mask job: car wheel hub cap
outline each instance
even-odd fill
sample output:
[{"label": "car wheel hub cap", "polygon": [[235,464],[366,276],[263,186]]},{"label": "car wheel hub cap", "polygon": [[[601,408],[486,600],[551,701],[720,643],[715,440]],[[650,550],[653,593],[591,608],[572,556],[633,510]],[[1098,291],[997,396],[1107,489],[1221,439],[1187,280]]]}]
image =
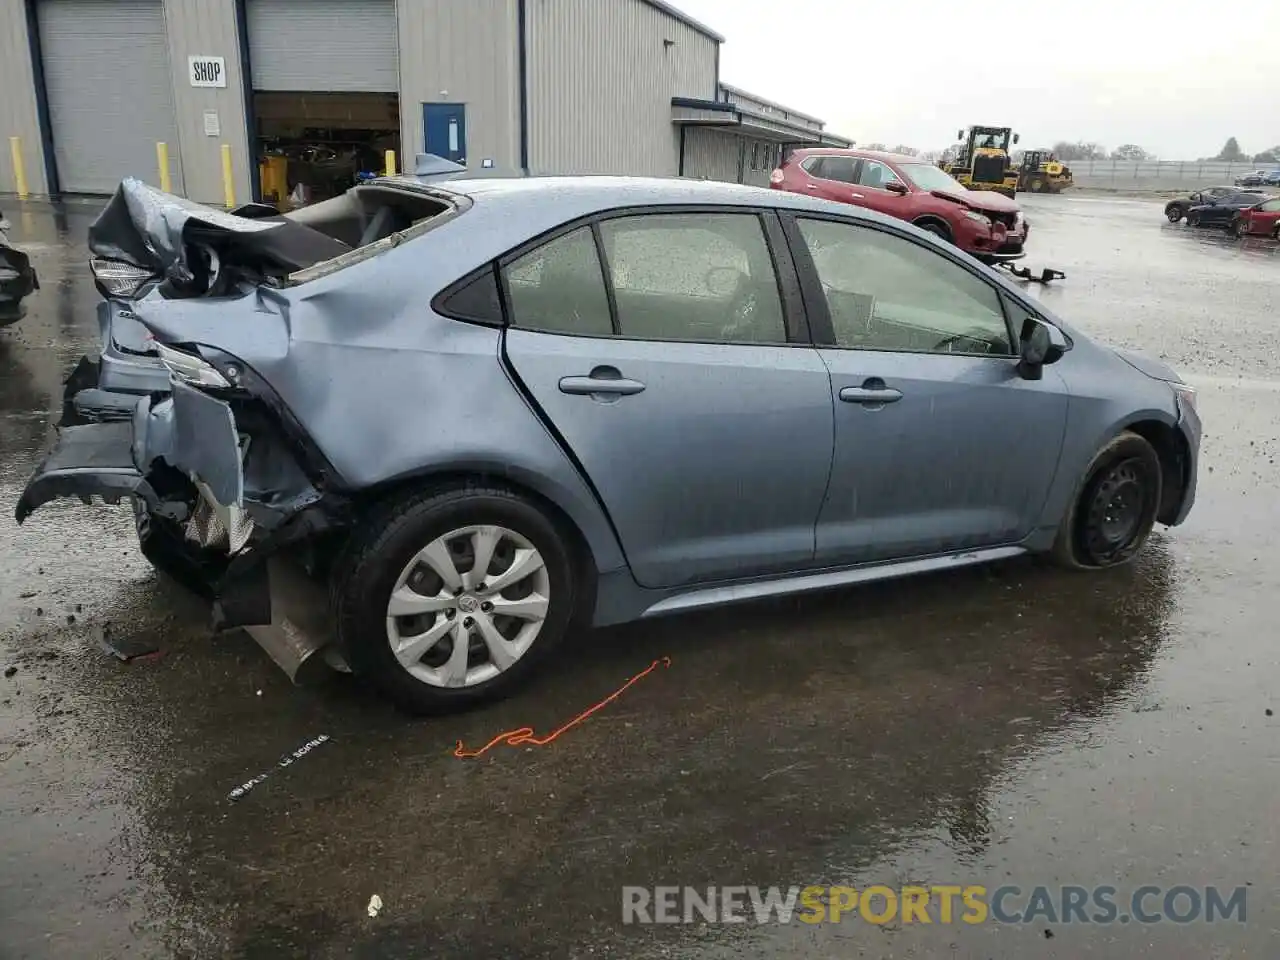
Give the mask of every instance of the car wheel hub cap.
[{"label": "car wheel hub cap", "polygon": [[403,568],[387,601],[386,634],[393,655],[413,678],[436,687],[471,687],[495,678],[526,654],[542,630],[550,602],[550,583],[544,559],[531,542],[515,531],[496,525],[475,525],[452,530],[423,547]]}]

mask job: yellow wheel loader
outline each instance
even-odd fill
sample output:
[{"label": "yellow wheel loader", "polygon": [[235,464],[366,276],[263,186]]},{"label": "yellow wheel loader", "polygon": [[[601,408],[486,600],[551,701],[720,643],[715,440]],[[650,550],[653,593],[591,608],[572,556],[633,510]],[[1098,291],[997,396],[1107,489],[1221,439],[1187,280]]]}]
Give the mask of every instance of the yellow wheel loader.
[{"label": "yellow wheel loader", "polygon": [[1018,142],[1018,136],[1008,127],[974,126],[958,132],[957,137],[962,143],[956,148],[954,158],[948,163],[941,164],[942,168],[965,187],[974,190],[991,190],[1013,198],[1018,188],[1018,172],[1011,165],[1009,153],[1010,147]]},{"label": "yellow wheel loader", "polygon": [[1073,185],[1071,169],[1061,162],[1049,150],[1033,150],[1024,152],[1018,171],[1017,190],[1023,192],[1056,194]]}]

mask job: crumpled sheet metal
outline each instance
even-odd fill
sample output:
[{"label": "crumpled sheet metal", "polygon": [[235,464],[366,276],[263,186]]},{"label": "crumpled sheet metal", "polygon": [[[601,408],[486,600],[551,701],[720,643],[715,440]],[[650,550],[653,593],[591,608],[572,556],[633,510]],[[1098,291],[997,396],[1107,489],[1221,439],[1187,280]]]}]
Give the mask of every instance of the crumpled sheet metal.
[{"label": "crumpled sheet metal", "polygon": [[193,276],[186,262],[189,225],[195,224],[230,233],[255,234],[283,227],[282,221],[250,219],[236,216],[162,191],[134,178],[125,178],[89,229],[88,238],[90,251],[99,257],[130,263],[181,281],[189,281]]}]

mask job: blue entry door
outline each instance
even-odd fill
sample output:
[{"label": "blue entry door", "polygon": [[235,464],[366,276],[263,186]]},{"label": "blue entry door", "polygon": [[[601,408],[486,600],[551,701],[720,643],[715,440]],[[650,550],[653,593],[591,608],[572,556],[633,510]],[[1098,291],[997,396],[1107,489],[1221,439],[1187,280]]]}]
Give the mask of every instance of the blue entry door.
[{"label": "blue entry door", "polygon": [[465,104],[455,103],[423,103],[425,151],[454,162],[465,164],[467,155],[466,144]]}]

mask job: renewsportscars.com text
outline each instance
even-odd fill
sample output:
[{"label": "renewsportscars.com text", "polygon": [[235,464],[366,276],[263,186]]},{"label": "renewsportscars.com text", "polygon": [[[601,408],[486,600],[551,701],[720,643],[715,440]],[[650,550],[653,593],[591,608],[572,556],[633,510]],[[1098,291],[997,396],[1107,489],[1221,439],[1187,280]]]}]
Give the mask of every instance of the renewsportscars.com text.
[{"label": "renewsportscars.com text", "polygon": [[1246,921],[1246,888],[1143,885],[1124,892],[1112,885],[1084,886],[987,887],[979,885],[885,886],[852,887],[811,885],[786,887],[731,886],[717,887],[622,887],[622,921],[629,924],[732,923],[785,924],[795,922],[811,924],[862,922],[879,925],[895,922],[903,924],[1065,923],[1103,924],[1135,922],[1141,924]]}]

